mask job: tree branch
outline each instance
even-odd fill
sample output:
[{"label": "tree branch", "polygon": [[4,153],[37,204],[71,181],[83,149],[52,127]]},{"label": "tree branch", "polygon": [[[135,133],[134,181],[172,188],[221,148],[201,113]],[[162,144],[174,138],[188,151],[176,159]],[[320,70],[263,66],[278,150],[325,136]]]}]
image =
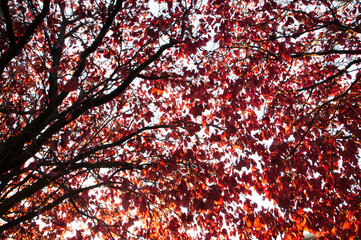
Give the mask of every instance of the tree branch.
[{"label": "tree branch", "polygon": [[[69,92],[62,91],[57,97],[53,98],[50,105],[35,119],[26,126],[24,127],[22,132],[16,136],[10,138],[4,143],[0,144],[0,173],[4,173],[15,167],[19,167],[28,159],[35,154],[51,135],[70,122],[63,117],[53,124],[50,129],[54,130],[53,132],[47,131],[39,137],[35,139],[38,134],[54,119],[53,115],[57,108],[67,96]],[[79,77],[85,67],[85,60],[91,53],[95,51],[108,31],[115,17],[120,9],[122,4],[122,0],[118,0],[109,17],[108,17],[99,34],[92,44],[92,45],[85,49],[81,55],[81,59],[77,70],[74,72],[73,77]],[[49,9],[49,0],[44,2],[44,7],[42,13],[37,16],[32,25],[35,23],[39,22],[38,25],[34,26],[31,33],[32,35],[36,28],[41,23],[47,12],[45,3]],[[27,150],[23,150],[23,145],[31,140],[35,141]],[[2,65],[3,57],[2,55],[0,63],[0,72],[3,70]],[[31,31],[28,29],[22,38],[30,34],[26,33]],[[85,111],[81,111],[77,117],[81,115]],[[8,54],[5,52],[5,61]],[[17,47],[21,41],[19,40]],[[52,86],[54,89],[54,82]],[[39,17],[41,14],[42,18]],[[46,138],[43,137],[45,134]],[[60,56],[58,56],[60,60]]]},{"label": "tree branch", "polygon": [[108,149],[112,147],[118,146],[124,143],[135,136],[136,136],[143,132],[148,130],[159,129],[169,128],[169,125],[154,125],[156,126],[151,126],[145,127],[133,132],[114,142],[97,146],[86,151],[86,152],[78,154],[72,161],[72,162],[76,162],[89,156],[101,150]]},{"label": "tree branch", "polygon": [[60,197],[54,200],[54,201],[43,207],[37,211],[32,211],[27,214],[10,221],[0,227],[0,232],[2,232],[13,227],[18,225],[23,222],[28,221],[37,216],[39,212],[45,212],[59,205],[60,203],[76,194],[78,194],[82,192],[97,188],[104,185],[104,183],[100,183],[88,187],[82,188],[77,189],[67,193]]},{"label": "tree branch", "polygon": [[[31,38],[35,32],[38,26],[41,25],[49,10],[50,2],[50,0],[44,0],[43,3],[43,8],[41,12],[36,16],[34,20],[27,28],[25,32],[22,37],[18,40],[16,44],[12,45],[5,53],[1,55],[0,60],[0,76],[2,75],[5,68],[10,62],[12,59],[18,55],[27,43]],[[2,0],[2,9],[5,4]]]},{"label": "tree branch", "polygon": [[[69,172],[84,167],[86,167],[87,163],[80,163],[73,165],[74,163],[83,159],[98,151],[106,149],[117,146],[127,141],[133,137],[145,131],[155,129],[166,128],[170,127],[167,125],[158,125],[154,126],[148,126],[133,132],[127,135],[121,139],[112,143],[101,145],[88,150],[84,153],[81,153],[66,164],[69,166],[64,168],[68,170],[61,175],[51,178],[43,178],[38,180],[38,182],[34,183],[26,188],[17,193],[0,204],[0,216],[4,215],[11,207],[34,194],[38,191],[57,179]],[[113,167],[117,165],[118,167],[122,167],[125,169],[133,169],[137,167],[129,163],[122,163],[116,164],[112,163]],[[100,167],[110,167],[109,163],[98,163]],[[57,167],[57,168],[53,170],[54,172],[63,170],[61,167]]]},{"label": "tree branch", "polygon": [[361,54],[361,50],[337,50],[333,49],[333,50],[324,51],[314,52],[303,52],[292,54],[291,53],[291,58],[298,58],[304,56],[309,56],[316,55],[320,56],[334,54],[344,54],[357,55]]},{"label": "tree branch", "polygon": [[5,19],[6,27],[9,40],[10,44],[10,46],[14,45],[16,41],[13,27],[13,23],[9,12],[8,4],[8,0],[3,0],[5,1],[1,1],[1,3],[0,7],[2,11],[3,16]]},{"label": "tree branch", "polygon": [[330,76],[323,80],[319,82],[309,86],[297,89],[294,91],[303,91],[308,90],[312,88],[314,88],[340,76],[345,73],[346,73],[347,70],[355,64],[360,63],[361,63],[361,59],[359,59],[351,62],[345,67],[341,70],[335,74],[331,76]]}]

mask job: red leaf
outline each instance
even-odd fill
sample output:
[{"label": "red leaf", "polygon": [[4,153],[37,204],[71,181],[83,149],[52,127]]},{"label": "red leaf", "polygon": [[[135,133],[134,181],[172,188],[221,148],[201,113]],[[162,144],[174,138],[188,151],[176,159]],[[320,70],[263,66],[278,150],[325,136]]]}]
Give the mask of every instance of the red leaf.
[{"label": "red leaf", "polygon": [[197,104],[192,108],[191,112],[195,118],[196,117],[197,117],[202,115],[203,111],[204,107],[203,109],[203,104]]},{"label": "red leaf", "polygon": [[67,128],[61,136],[61,146],[62,148],[66,148],[68,143],[69,143],[69,135],[71,134],[71,130],[68,129]]},{"label": "red leaf", "polygon": [[50,149],[55,152],[58,150],[58,148],[57,150],[58,144],[56,140],[54,140],[50,142]]},{"label": "red leaf", "polygon": [[220,201],[221,196],[219,190],[216,185],[213,185],[211,190],[210,192],[210,196],[211,200],[219,202],[217,201]]},{"label": "red leaf", "polygon": [[182,179],[180,184],[178,186],[179,191],[182,193],[186,193],[188,191],[186,181],[185,183],[184,179]]},{"label": "red leaf", "polygon": [[140,213],[143,213],[147,211],[147,200],[145,196],[142,196],[140,200],[139,209]]},{"label": "red leaf", "polygon": [[48,176],[54,178],[52,177],[56,177],[62,174],[64,172],[60,171],[51,171],[48,175]]},{"label": "red leaf", "polygon": [[47,71],[50,73],[54,73],[53,74],[59,71],[60,69],[60,67],[58,66],[56,66],[51,68]]},{"label": "red leaf", "polygon": [[63,89],[65,92],[69,92],[77,90],[80,84],[79,81],[80,80],[76,77],[72,77],[69,82],[65,85]]},{"label": "red leaf", "polygon": [[29,170],[33,170],[37,169],[38,164],[37,161],[32,161],[34,162],[31,162],[27,168]]},{"label": "red leaf", "polygon": [[131,196],[130,192],[126,192],[123,197],[122,202],[122,206],[125,212],[126,211],[127,211],[129,207],[130,204],[130,200]]}]

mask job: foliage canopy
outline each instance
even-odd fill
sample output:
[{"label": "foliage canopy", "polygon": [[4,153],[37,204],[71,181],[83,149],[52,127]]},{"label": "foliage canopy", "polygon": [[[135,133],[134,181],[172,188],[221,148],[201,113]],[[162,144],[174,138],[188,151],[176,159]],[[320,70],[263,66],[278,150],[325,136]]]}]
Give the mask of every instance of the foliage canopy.
[{"label": "foliage canopy", "polygon": [[[3,0],[0,6],[0,122],[0,236],[4,238],[25,239],[63,239],[120,238],[135,239],[228,239],[232,237],[239,239],[270,239],[282,236],[287,239],[300,239],[304,230],[329,238],[354,239],[361,234],[361,174],[360,170],[361,102],[361,4],[357,1],[308,0],[284,1],[178,0],[174,1],[94,0],[71,1],[65,0],[33,0],[19,1]],[[270,207],[258,206],[251,196],[256,192],[275,205]]]}]

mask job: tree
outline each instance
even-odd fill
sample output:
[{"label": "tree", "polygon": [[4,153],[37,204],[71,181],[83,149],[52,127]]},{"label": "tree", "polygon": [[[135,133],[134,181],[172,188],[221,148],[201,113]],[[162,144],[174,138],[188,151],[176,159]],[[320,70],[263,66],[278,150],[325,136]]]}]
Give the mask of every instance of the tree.
[{"label": "tree", "polygon": [[[71,231],[74,239],[90,239],[90,235],[102,238],[186,239],[191,238],[231,238],[249,239],[253,236],[266,239],[281,235],[290,239],[300,238],[304,230],[323,235],[328,238],[354,238],[360,234],[360,123],[360,33],[361,9],[356,1],[253,1],[112,1],[85,0],[81,1],[22,1],[1,1],[0,43],[1,53],[0,65],[1,83],[0,115],[2,124],[0,150],[0,237],[17,239],[48,238],[66,238]],[[258,207],[250,197],[254,191],[275,202],[273,208]]]}]

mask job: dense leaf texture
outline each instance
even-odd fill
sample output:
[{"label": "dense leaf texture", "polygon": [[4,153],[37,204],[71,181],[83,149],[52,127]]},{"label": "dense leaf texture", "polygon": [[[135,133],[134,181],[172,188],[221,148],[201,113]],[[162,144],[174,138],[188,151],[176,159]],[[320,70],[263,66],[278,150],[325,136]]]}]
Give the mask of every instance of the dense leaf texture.
[{"label": "dense leaf texture", "polygon": [[[356,1],[195,1],[135,1],[129,0],[35,1],[1,1],[0,30],[0,120],[2,124],[0,131],[0,237],[20,239],[56,238],[88,239],[92,236],[101,238],[188,239],[234,238],[239,239],[270,239],[279,236],[290,239],[300,238],[305,230],[333,239],[352,239],[361,234],[360,198],[361,74],[361,5]],[[254,191],[275,204],[271,207],[257,206],[251,196]]]}]

